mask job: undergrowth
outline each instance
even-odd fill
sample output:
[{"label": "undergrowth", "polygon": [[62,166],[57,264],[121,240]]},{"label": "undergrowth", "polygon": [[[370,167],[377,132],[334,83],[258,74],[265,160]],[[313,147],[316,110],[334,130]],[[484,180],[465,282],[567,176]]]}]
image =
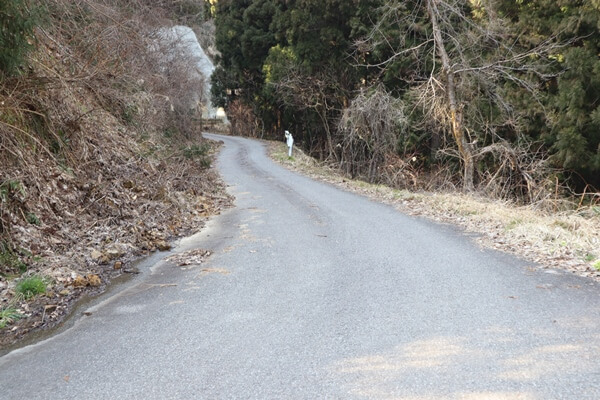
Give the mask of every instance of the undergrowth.
[{"label": "undergrowth", "polygon": [[17,304],[23,300],[23,296],[21,294],[17,294],[7,304],[0,308],[0,330],[3,329],[17,321],[23,318],[23,314],[17,309]]},{"label": "undergrowth", "polygon": [[181,151],[186,159],[198,161],[203,168],[209,168],[211,164],[211,160],[209,154],[211,147],[208,143],[204,143],[200,144],[194,144],[186,147]]},{"label": "undergrowth", "polygon": [[0,275],[8,275],[17,273],[23,273],[27,271],[28,267],[26,263],[22,261],[18,254],[17,254],[7,242],[0,241]]},{"label": "undergrowth", "polygon": [[[207,216],[227,206],[229,200],[216,174],[209,169],[213,151],[201,135],[200,117],[204,80],[189,57],[164,57],[180,47],[180,37],[165,38],[164,31],[177,24],[165,17],[180,11],[173,2],[92,0],[81,1],[48,0],[44,2],[48,23],[36,28],[31,51],[18,75],[0,78],[0,261],[0,293],[4,325],[15,319],[20,307],[6,305],[16,298],[27,299],[30,306],[40,307],[35,297],[45,292],[47,285],[52,284],[51,301],[65,306],[48,318],[62,318],[72,300],[84,294],[86,288],[73,288],[74,277],[96,273],[108,280],[119,272],[112,267],[117,262],[124,264],[152,252],[172,239],[197,232]],[[18,325],[26,331],[36,326],[33,313]],[[58,296],[62,290],[70,295]],[[9,334],[19,336],[20,330]]]}]

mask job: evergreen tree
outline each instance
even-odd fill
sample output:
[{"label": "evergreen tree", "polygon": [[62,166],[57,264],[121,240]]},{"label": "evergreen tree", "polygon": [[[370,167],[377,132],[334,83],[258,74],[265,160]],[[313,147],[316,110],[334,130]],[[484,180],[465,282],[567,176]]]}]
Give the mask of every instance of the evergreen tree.
[{"label": "evergreen tree", "polygon": [[271,29],[271,22],[281,6],[280,2],[273,0],[226,0],[218,2],[215,10],[216,36],[216,45],[221,54],[217,68],[212,77],[212,86],[211,90],[214,104],[221,106],[227,106],[236,98],[252,110],[255,115],[268,120],[273,114],[268,105],[269,102],[262,97],[264,83],[263,64],[270,48],[276,44],[275,36]]},{"label": "evergreen tree", "polygon": [[266,89],[279,105],[283,118],[283,122],[295,125],[296,132],[306,146],[319,151],[325,157],[335,155],[336,137],[335,126],[341,115],[343,109],[347,107],[354,92],[362,83],[364,68],[359,67],[351,56],[354,40],[364,33],[378,0],[300,0],[287,2],[287,8],[276,14],[272,26],[278,39],[278,46],[272,47],[264,66],[267,83]]},{"label": "evergreen tree", "polygon": [[600,56],[600,2],[584,0],[570,1],[560,0],[514,1],[504,0],[501,9],[521,32],[521,41],[532,46],[554,35],[563,40],[569,40],[568,44],[553,55],[555,62],[555,77],[543,81],[546,94],[543,111],[534,104],[524,104],[525,111],[537,108],[537,112],[529,114],[528,130],[533,135],[540,136],[551,150],[556,165],[568,171],[576,172],[573,176],[577,184],[582,186],[588,183],[600,188]]},{"label": "evergreen tree", "polygon": [[3,0],[0,4],[0,72],[9,75],[16,73],[18,69],[23,63],[27,52],[33,48],[33,31],[35,27],[39,22],[39,9],[32,6],[28,0]]}]

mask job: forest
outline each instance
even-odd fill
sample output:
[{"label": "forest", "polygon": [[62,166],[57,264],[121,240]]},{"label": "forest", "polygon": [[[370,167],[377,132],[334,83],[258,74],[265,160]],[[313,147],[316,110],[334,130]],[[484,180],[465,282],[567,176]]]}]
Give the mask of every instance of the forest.
[{"label": "forest", "polygon": [[315,156],[339,167],[350,176],[401,188],[475,191],[483,195],[528,204],[540,204],[555,196],[577,197],[588,203],[598,202],[600,182],[600,0],[592,0],[254,0],[221,0],[210,2],[215,23],[219,65],[212,79],[213,102],[226,108],[235,134],[282,139],[285,128],[292,132],[298,144]]}]

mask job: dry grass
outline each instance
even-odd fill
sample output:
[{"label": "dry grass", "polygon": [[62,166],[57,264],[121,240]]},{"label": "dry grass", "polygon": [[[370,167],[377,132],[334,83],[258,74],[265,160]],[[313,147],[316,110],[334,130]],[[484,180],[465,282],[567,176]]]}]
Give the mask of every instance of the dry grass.
[{"label": "dry grass", "polygon": [[553,213],[542,211],[533,206],[517,206],[508,202],[487,199],[476,195],[455,193],[415,192],[394,189],[381,185],[376,185],[349,179],[328,166],[322,166],[299,150],[295,149],[294,157],[288,158],[286,153],[287,149],[284,143],[271,143],[270,152],[273,159],[289,168],[335,185],[344,189],[365,195],[373,199],[391,204],[404,212],[429,218],[436,221],[455,224],[462,227],[467,231],[480,234],[476,241],[486,247],[508,252],[539,264],[545,268],[563,269],[600,281],[600,272],[597,267],[600,263],[600,209],[591,207],[557,213]]}]

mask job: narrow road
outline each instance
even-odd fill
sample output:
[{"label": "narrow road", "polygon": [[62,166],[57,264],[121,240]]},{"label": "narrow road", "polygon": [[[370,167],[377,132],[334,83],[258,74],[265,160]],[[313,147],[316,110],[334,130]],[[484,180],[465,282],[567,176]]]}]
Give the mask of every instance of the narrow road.
[{"label": "narrow road", "polygon": [[215,218],[201,234],[183,241],[176,252],[205,247],[214,253],[202,266],[178,267],[163,260],[148,267],[144,275],[125,290],[93,306],[71,328],[43,342],[13,352],[0,359],[0,399],[527,399],[600,399],[600,285],[565,273],[549,273],[510,256],[480,248],[467,236],[454,228],[407,216],[391,208],[290,172],[270,162],[261,143],[243,138],[207,136],[225,141],[218,166],[236,199],[236,207]]}]

